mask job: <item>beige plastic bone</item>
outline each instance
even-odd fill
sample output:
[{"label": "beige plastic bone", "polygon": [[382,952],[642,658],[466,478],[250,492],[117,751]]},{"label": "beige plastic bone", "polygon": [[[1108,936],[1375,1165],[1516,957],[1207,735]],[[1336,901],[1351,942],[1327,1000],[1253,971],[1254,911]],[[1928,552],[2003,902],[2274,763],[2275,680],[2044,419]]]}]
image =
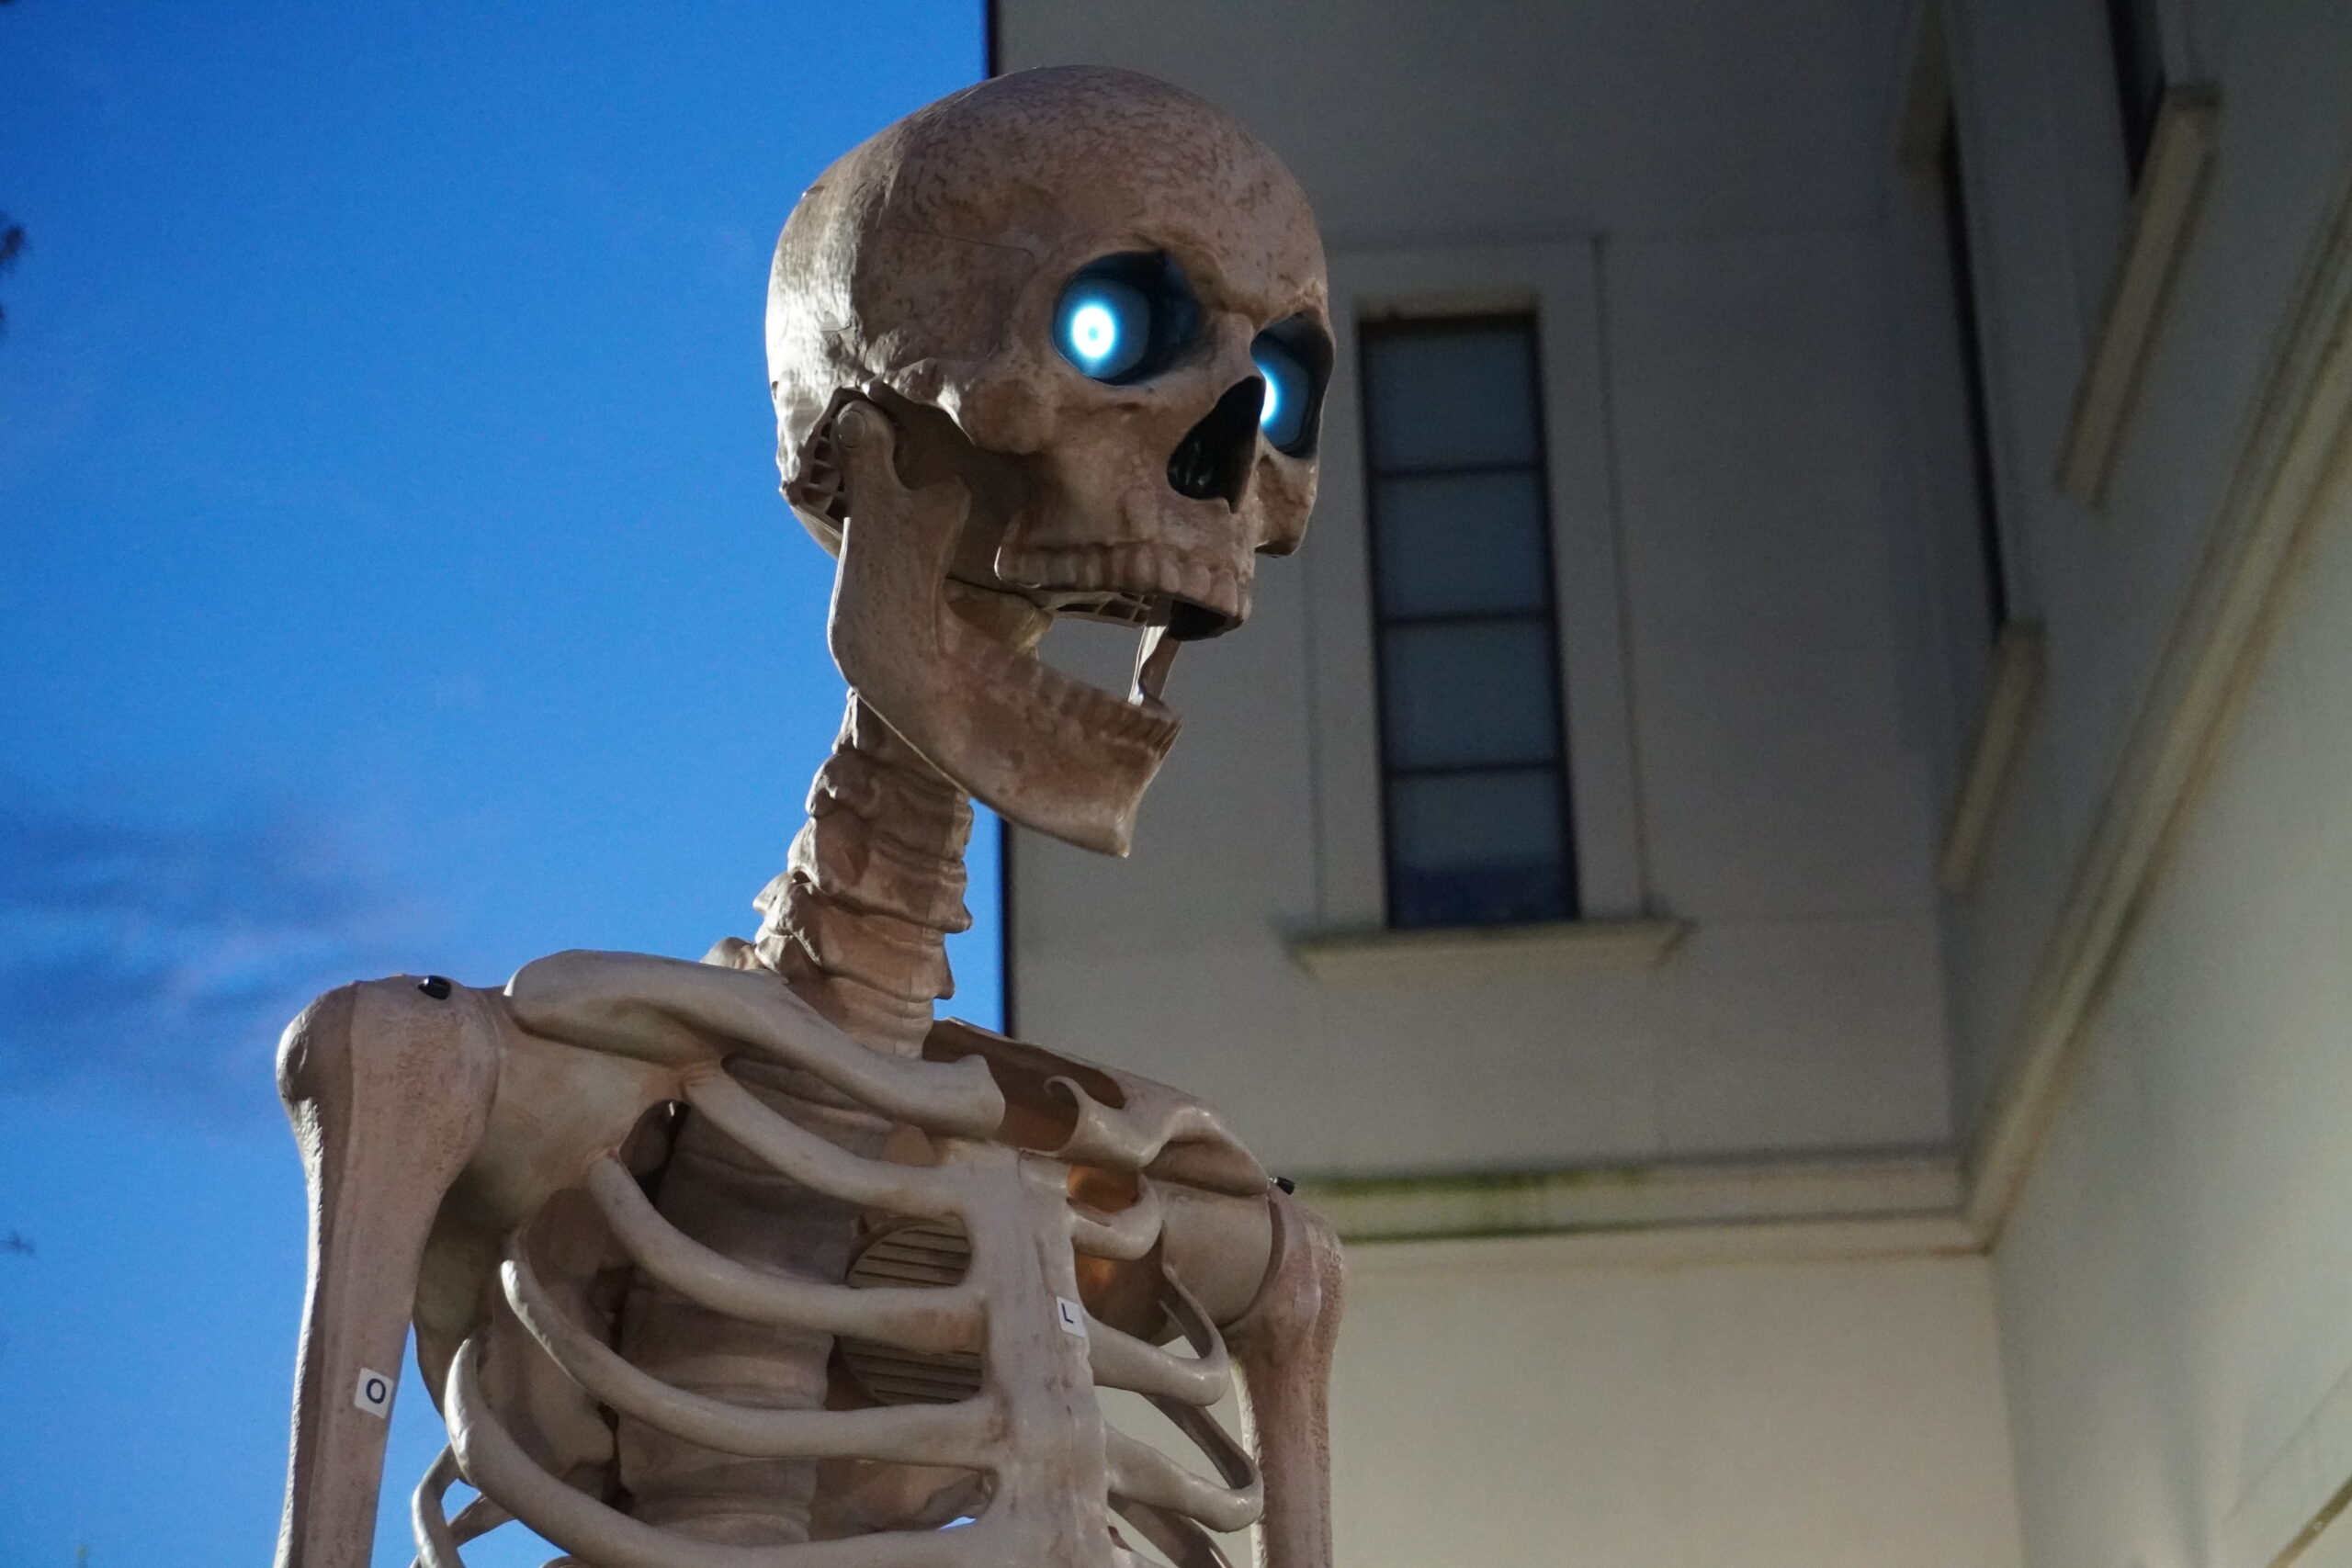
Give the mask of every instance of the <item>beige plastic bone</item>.
[{"label": "beige plastic bone", "polygon": [[[953,480],[910,491],[894,482],[895,437],[887,422],[864,405],[851,404],[818,439],[837,441],[843,476],[859,489],[860,509],[844,527],[830,637],[834,659],[865,698],[934,764],[955,765],[992,805],[1020,797],[1023,818],[1082,847],[1125,855],[1132,840],[1134,806],[1175,740],[1179,721],[1159,706],[1130,705],[1066,680],[976,629],[943,601],[940,591],[966,520],[968,495]],[[1033,715],[1042,707],[1059,721],[1040,723]],[[1106,775],[1121,781],[1117,792],[1104,790]],[[1109,816],[1102,808],[1107,797],[1118,805]]]},{"label": "beige plastic bone", "polygon": [[[311,1158],[321,1213],[299,1388],[296,1455],[282,1563],[321,1565],[365,1562],[385,1424],[345,1397],[363,1370],[395,1373],[408,1302],[480,1302],[447,1376],[453,1456],[430,1473],[417,1501],[422,1562],[452,1568],[462,1532],[439,1516],[438,1495],[460,1475],[508,1513],[597,1568],[1016,1561],[1120,1562],[1106,1507],[1150,1518],[1154,1539],[1247,1528],[1261,1506],[1255,1464],[1202,1413],[1229,1390],[1228,1359],[1210,1315],[1173,1276],[1164,1282],[1168,1319],[1194,1352],[1178,1357],[1080,1310],[1079,1259],[1137,1260],[1171,1239],[1151,1167],[1193,1165],[1243,1187],[1255,1165],[1205,1109],[1148,1081],[1070,1062],[1050,1080],[1082,1103],[1069,1146],[1045,1155],[992,1142],[1008,1105],[984,1054],[938,1061],[884,1058],[858,1047],[768,976],[637,955],[570,953],[526,967],[503,996],[435,982],[382,981],[332,993],[288,1031],[284,1082]],[[971,1528],[750,1551],[674,1537],[627,1517],[554,1473],[486,1393],[485,1358],[500,1348],[494,1306],[594,1401],[707,1448],[750,1456],[865,1459],[986,1472],[992,1495]],[[531,1221],[549,1197],[574,1189],[586,1195],[631,1263],[717,1311],[922,1350],[979,1348],[985,1371],[980,1393],[959,1405],[763,1411],[663,1385],[621,1358],[530,1253]],[[698,1246],[662,1221],[618,1156],[643,1111],[674,1100],[708,1117],[756,1157],[808,1187],[874,1209],[958,1222],[972,1242],[965,1281],[946,1289],[849,1289],[757,1274]],[[770,1111],[723,1070],[736,1051],[786,1064],[929,1134],[938,1163],[915,1168],[854,1156]],[[1199,1477],[1102,1424],[1094,1387],[1126,1388],[1161,1404],[1203,1449],[1218,1479]],[[1197,1187],[1177,1214],[1263,1274],[1272,1232],[1231,1213],[1252,1202]],[[1113,1213],[1070,1201],[1071,1156],[1134,1177],[1136,1201]],[[494,1287],[467,1238],[502,1229]],[[1290,1299],[1279,1268],[1249,1320]],[[1278,1409],[1296,1374],[1268,1378],[1262,1408]],[[1081,1087],[1081,1074],[1133,1108],[1114,1109]]]},{"label": "beige plastic bone", "polygon": [[1270,1509],[1261,1537],[1261,1561],[1271,1568],[1325,1563],[1332,1561],[1328,1389],[1344,1291],[1344,1264],[1338,1238],[1321,1218],[1278,1189],[1270,1196],[1276,1224],[1274,1257],[1259,1298],[1230,1329],[1246,1383],[1251,1439],[1267,1477]]},{"label": "beige plastic bone", "polygon": [[[845,676],[916,750],[962,787],[1012,819],[1096,851],[1126,853],[1137,804],[1178,730],[1158,691],[1177,645],[1156,637],[1129,701],[1067,678],[1028,655],[1050,611],[1166,629],[1181,606],[1191,636],[1247,617],[1258,556],[1287,554],[1301,543],[1316,490],[1315,457],[1258,440],[1254,403],[1216,466],[1230,471],[1214,492],[1182,493],[1170,484],[1171,457],[1227,398],[1254,384],[1253,337],[1277,322],[1295,326],[1328,357],[1330,335],[1323,252],[1310,207],[1281,160],[1248,131],[1192,94],[1127,71],[1072,66],[1002,76],[917,111],[838,160],[796,206],[775,251],[767,316],[768,357],[787,495],[815,536],[838,551],[861,522],[839,499],[849,455],[826,438],[845,391],[879,405],[899,423],[922,548],[882,558],[849,540],[831,645]],[[1114,253],[1159,253],[1182,270],[1201,319],[1194,344],[1148,380],[1114,385],[1079,374],[1056,348],[1051,312],[1073,270]],[[962,482],[973,515],[958,520],[931,487],[946,477]],[[843,623],[845,607],[871,606],[871,621]]]},{"label": "beige plastic bone", "polygon": [[[1199,99],[1128,73],[1077,68],[997,79],[921,111],[843,159],[802,201],[777,248],[769,351],[790,498],[840,559],[829,642],[856,690],[755,942],[725,941],[703,962],[569,952],[527,965],[500,992],[401,976],[332,992],[288,1029],[279,1075],[311,1179],[311,1253],[279,1568],[360,1568],[369,1554],[390,1402],[407,1329],[450,1437],[412,1500],[421,1565],[459,1568],[466,1541],[516,1518],[565,1548],[567,1568],[1127,1568],[1131,1531],[1182,1568],[1225,1568],[1212,1535],[1252,1526],[1267,1568],[1330,1568],[1324,1390],[1340,1298],[1339,1248],[1204,1105],[1169,1088],[933,1016],[950,987],[943,938],[960,928],[970,791],[1027,827],[1116,853],[1178,722],[1159,699],[1178,642],[1240,621],[1256,558],[1296,547],[1314,488],[1312,447],[1277,452],[1256,432],[1253,335],[1278,326],[1306,358],[1329,355],[1320,245],[1297,186],[1267,150]],[[1181,272],[1201,319],[1196,341],[1146,381],[1114,387],[1080,375],[1053,349],[1047,313],[1072,268],[1141,247]],[[1054,674],[1032,657],[1046,623],[1067,612],[1143,627],[1135,689],[1123,700]],[[1206,1474],[1105,1425],[1098,1388],[1142,1394],[1198,1449]],[[941,1263],[920,1284],[854,1276],[852,1256],[921,1228]],[[940,1403],[889,1403],[856,1372],[850,1353],[918,1358]],[[1207,1415],[1239,1371],[1249,1397],[1246,1447]],[[451,1517],[445,1497],[461,1481],[481,1495]]]},{"label": "beige plastic bone", "polygon": [[[298,1360],[294,1434],[278,1561],[317,1568],[365,1568],[372,1536],[392,1391],[399,1380],[425,1239],[444,1192],[480,1145],[494,1090],[498,1059],[489,1004],[469,993],[435,1004],[411,986],[391,982],[342,987],[313,1003],[288,1030],[279,1055],[279,1081],[305,1165],[311,1201],[309,1281]],[[362,1401],[371,1378],[384,1381],[381,1399]]]}]

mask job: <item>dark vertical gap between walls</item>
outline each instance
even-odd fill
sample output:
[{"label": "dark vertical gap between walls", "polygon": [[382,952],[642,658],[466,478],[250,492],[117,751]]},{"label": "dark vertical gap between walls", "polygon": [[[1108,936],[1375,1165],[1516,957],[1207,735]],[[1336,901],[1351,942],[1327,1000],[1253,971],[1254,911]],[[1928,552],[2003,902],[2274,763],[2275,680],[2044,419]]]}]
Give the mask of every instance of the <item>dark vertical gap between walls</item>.
[{"label": "dark vertical gap between walls", "polygon": [[1978,536],[1987,618],[1994,636],[2009,622],[2011,615],[1996,490],[1983,346],[1976,306],[1969,225],[1956,114],[1947,114],[1938,152],[1938,175],[1957,334],[1959,338],[1970,451],[1974,481]]},{"label": "dark vertical gap between walls", "polygon": [[2107,0],[2106,11],[2129,178],[2135,188],[2146,160],[2167,82],[2158,19],[2147,0]]}]

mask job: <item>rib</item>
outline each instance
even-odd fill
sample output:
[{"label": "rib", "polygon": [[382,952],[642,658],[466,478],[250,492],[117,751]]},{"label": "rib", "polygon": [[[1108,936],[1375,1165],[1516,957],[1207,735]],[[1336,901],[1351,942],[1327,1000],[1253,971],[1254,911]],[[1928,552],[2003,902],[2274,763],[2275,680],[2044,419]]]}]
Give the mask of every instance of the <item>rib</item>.
[{"label": "rib", "polygon": [[1233,1568],[1221,1548],[1198,1522],[1180,1514],[1126,1499],[1115,1504],[1115,1512],[1161,1551],[1176,1568]]},{"label": "rib", "polygon": [[1152,1397],[1149,1402],[1202,1450],[1229,1487],[1255,1496],[1263,1490],[1260,1469],[1249,1451],[1205,1410],[1182,1402]]},{"label": "rib", "polygon": [[744,1266],[690,1238],[663,1217],[618,1160],[605,1156],[591,1168],[586,1184],[620,1246],[647,1274],[677,1293],[712,1311],[750,1322],[851,1335],[909,1349],[938,1354],[977,1348],[980,1333],[981,1305],[978,1292],[970,1287],[859,1289],[820,1284]]},{"label": "rib", "polygon": [[513,1516],[490,1498],[477,1496],[450,1517],[449,1526],[453,1540],[460,1546],[513,1521]]},{"label": "rib", "polygon": [[1222,1533],[1242,1529],[1256,1522],[1263,1507],[1260,1488],[1254,1483],[1245,1489],[1224,1488],[1192,1473],[1153,1447],[1107,1426],[1103,1431],[1110,1491],[1114,1497],[1180,1513]]},{"label": "rib", "polygon": [[855,1156],[784,1119],[724,1073],[710,1072],[690,1078],[682,1091],[687,1103],[733,1141],[786,1177],[825,1194],[854,1203],[931,1218],[951,1218],[959,1214],[953,1184],[924,1168],[889,1164]]},{"label": "rib", "polygon": [[695,1540],[628,1517],[550,1474],[531,1459],[497,1419],[481,1387],[481,1337],[477,1334],[463,1345],[450,1370],[445,1404],[458,1463],[468,1483],[502,1504],[529,1529],[597,1568],[961,1568],[987,1554],[968,1534],[989,1529],[987,1521],[953,1532],[885,1532],[838,1540],[742,1548]]},{"label": "rib", "polygon": [[448,1486],[463,1478],[452,1449],[445,1446],[421,1480],[412,1499],[412,1522],[417,1554],[411,1568],[465,1568],[457,1540],[443,1505]]},{"label": "rib", "polygon": [[505,1294],[519,1321],[571,1379],[588,1393],[614,1409],[698,1446],[749,1458],[868,1459],[986,1470],[989,1440],[1001,1427],[994,1396],[986,1394],[951,1405],[902,1405],[848,1411],[749,1408],[673,1387],[634,1366],[559,1308],[517,1248],[501,1268]]},{"label": "rib", "polygon": [[1162,1304],[1196,1353],[1193,1358],[1179,1357],[1093,1318],[1089,1317],[1091,1370],[1097,1384],[1204,1407],[1215,1404],[1229,1393],[1232,1385],[1230,1359],[1215,1327],[1187,1291],[1170,1274]]}]

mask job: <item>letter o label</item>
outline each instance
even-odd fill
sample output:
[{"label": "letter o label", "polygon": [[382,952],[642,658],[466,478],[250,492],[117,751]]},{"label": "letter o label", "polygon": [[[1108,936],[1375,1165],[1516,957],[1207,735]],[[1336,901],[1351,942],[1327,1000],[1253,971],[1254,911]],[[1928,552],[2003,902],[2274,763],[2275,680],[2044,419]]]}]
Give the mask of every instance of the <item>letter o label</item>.
[{"label": "letter o label", "polygon": [[355,1403],[357,1408],[381,1419],[389,1419],[396,1385],[394,1380],[389,1375],[364,1368],[359,1372],[355,1393]]}]

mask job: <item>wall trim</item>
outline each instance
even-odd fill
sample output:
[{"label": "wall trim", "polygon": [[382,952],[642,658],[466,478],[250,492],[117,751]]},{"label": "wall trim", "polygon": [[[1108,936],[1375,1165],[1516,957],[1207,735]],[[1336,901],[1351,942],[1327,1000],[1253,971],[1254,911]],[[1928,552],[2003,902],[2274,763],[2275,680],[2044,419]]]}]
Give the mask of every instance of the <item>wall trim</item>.
[{"label": "wall trim", "polygon": [[2041,684],[2045,639],[2042,625],[2034,621],[2013,621],[2002,626],[1990,655],[1984,705],[1949,818],[1937,868],[1939,883],[1948,892],[1965,893],[1971,886],[2030,721]]},{"label": "wall trim", "polygon": [[2344,1560],[2348,1551],[2341,1531],[2327,1537],[2335,1549],[2312,1556],[2312,1550],[2352,1505],[2352,1373],[2346,1374],[2326,1393],[2278,1455],[2269,1461],[2222,1519],[2217,1533],[2216,1568],[2290,1568],[2291,1564]]},{"label": "wall trim", "polygon": [[[2342,1562],[2342,1535],[2326,1533],[2352,1503],[2352,1480],[2347,1480],[2280,1551],[2269,1562],[2266,1568],[2289,1568],[2295,1563],[2310,1568]],[[2312,1549],[2324,1539],[2329,1547],[2314,1556]]]},{"label": "wall trim", "polygon": [[1441,1239],[1346,1244],[1351,1280],[1436,1276],[1451,1281],[1484,1274],[1536,1272],[1570,1269],[1645,1269],[1869,1261],[1969,1257],[1981,1250],[1962,1222],[1953,1216],[1919,1216],[1874,1219],[1726,1224],[1478,1239]]},{"label": "wall trim", "polygon": [[1675,1162],[1416,1176],[1304,1178],[1295,1185],[1299,1198],[1326,1217],[1347,1243],[1385,1245],[1440,1241],[1484,1246],[1498,1238],[1574,1235],[1680,1235],[1687,1240],[1704,1230],[1905,1221],[1932,1222],[1937,1245],[1967,1250],[1974,1245],[1960,1224],[1961,1193],[1958,1164],[1948,1153],[1905,1152],[1866,1156]]},{"label": "wall trim", "polygon": [[2209,777],[2317,527],[2352,502],[2352,191],[2341,194],[2296,293],[2223,502],[2052,931],[1965,1159],[1970,1224],[1990,1240],[2007,1221],[2083,1055],[2109,987],[2200,789]]},{"label": "wall trim", "polygon": [[2060,451],[2057,482],[2062,492],[2087,506],[2098,505],[2122,425],[2130,410],[2204,189],[2217,134],[2218,100],[2209,88],[2189,86],[2169,89],[2162,102],[2095,344],[2086,362]]}]

